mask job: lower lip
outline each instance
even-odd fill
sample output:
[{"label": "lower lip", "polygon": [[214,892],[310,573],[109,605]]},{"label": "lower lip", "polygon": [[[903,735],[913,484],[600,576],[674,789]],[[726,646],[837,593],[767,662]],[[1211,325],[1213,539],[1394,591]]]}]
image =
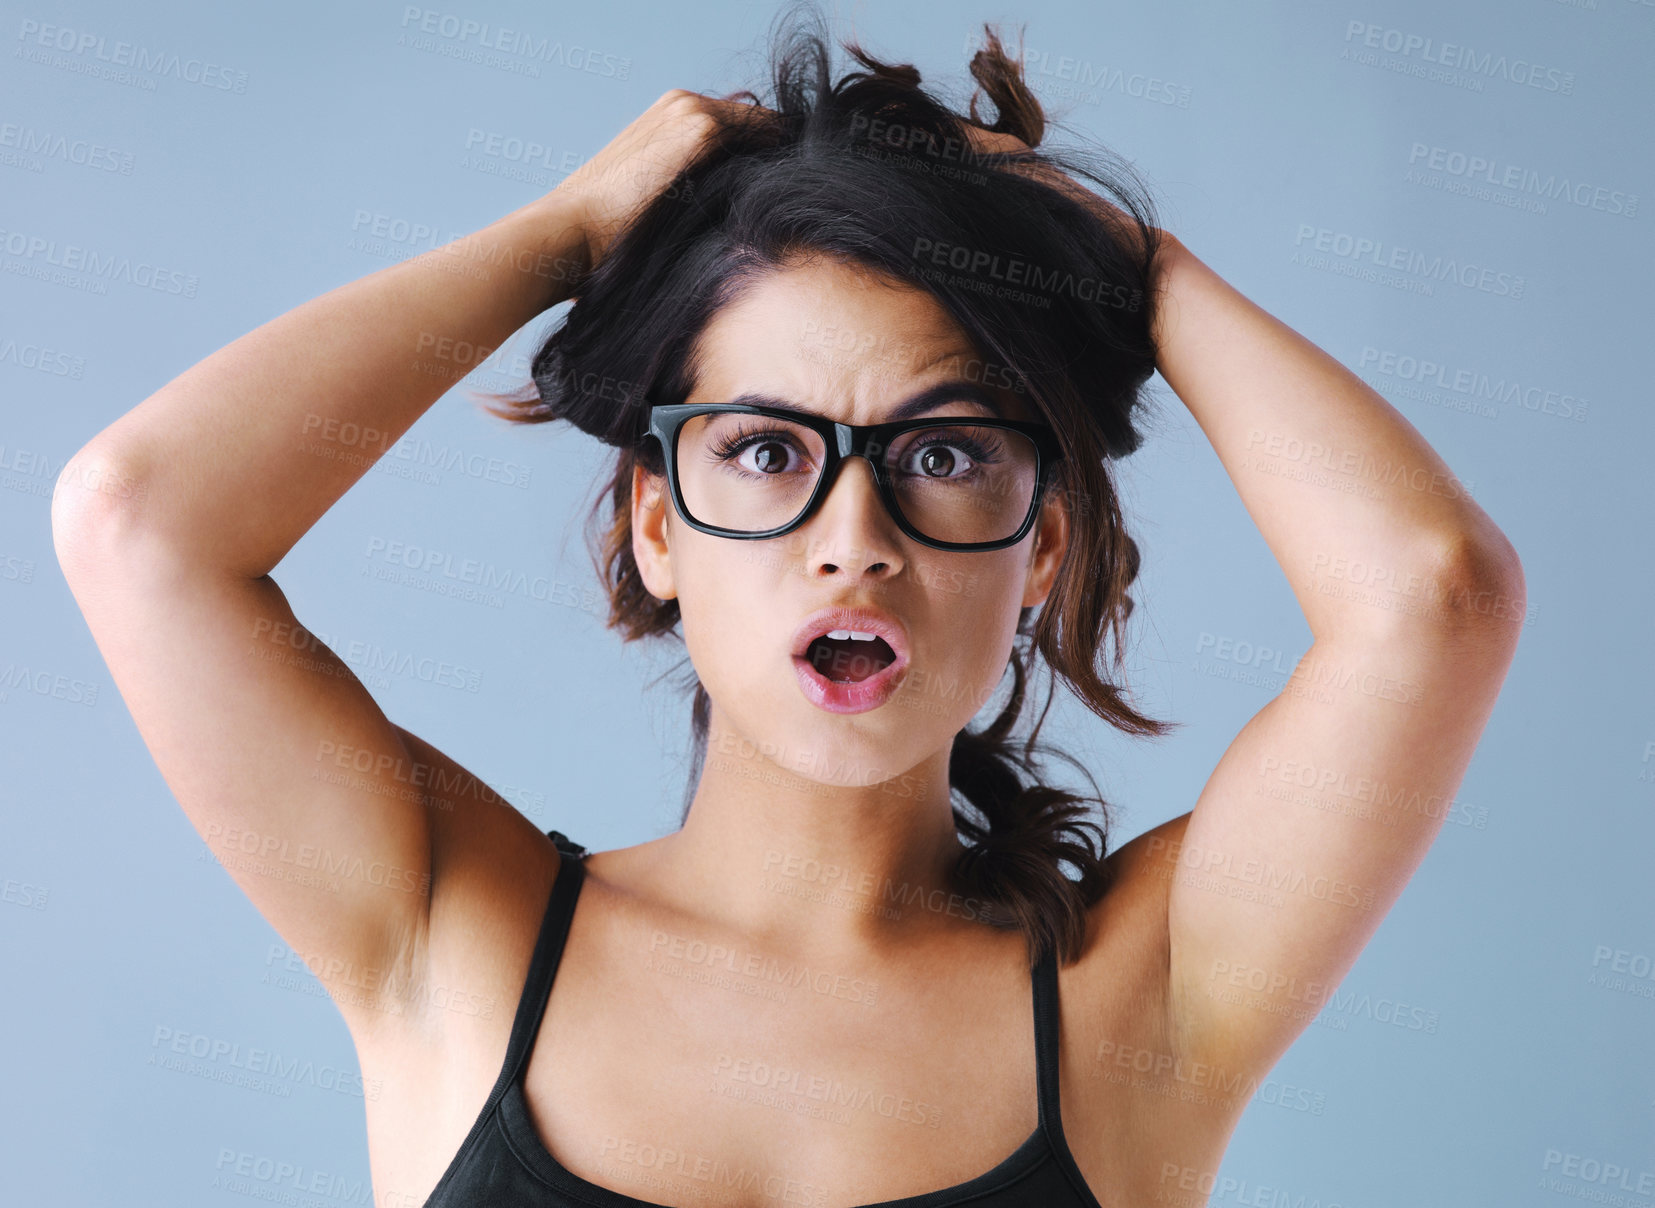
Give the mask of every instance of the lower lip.
[{"label": "lower lip", "polygon": [[834,681],[822,676],[805,656],[792,656],[802,693],[817,707],[829,712],[844,714],[862,713],[879,707],[891,697],[899,686],[905,664],[900,658],[866,679],[854,682]]}]

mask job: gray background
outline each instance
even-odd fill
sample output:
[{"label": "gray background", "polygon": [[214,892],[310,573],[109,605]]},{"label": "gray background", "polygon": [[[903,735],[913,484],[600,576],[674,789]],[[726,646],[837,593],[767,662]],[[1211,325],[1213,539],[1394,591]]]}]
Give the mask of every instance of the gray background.
[{"label": "gray background", "polygon": [[[1158,192],[1162,221],[1239,289],[1363,375],[1421,430],[1515,543],[1526,566],[1530,614],[1511,675],[1439,841],[1330,1006],[1284,1058],[1234,1134],[1214,1203],[1547,1205],[1616,1192],[1601,1170],[1655,1171],[1651,852],[1655,765],[1648,504],[1655,4],[1632,0],[1329,4],[1053,4],[995,8],[928,3],[847,9],[868,45],[963,99],[965,46],[982,19],[1025,22],[1030,82],[1061,119],[1134,160]],[[150,760],[57,569],[47,522],[52,479],[83,441],[191,364],[267,319],[425,243],[370,237],[421,223],[446,241],[545,192],[669,86],[719,93],[751,82],[768,5],[449,3],[435,13],[492,22],[601,53],[592,72],[507,54],[472,62],[461,38],[414,40],[404,4],[167,5],[146,15],[105,1],[6,7],[0,23],[0,644],[0,949],[7,1094],[0,1096],[0,1199],[8,1203],[217,1205],[280,1189],[272,1182],[214,1188],[226,1150],[339,1176],[326,1192],[287,1202],[367,1202],[361,1087],[324,1090],[328,1070],[356,1070],[347,1029],[312,977],[285,973],[281,941],[210,859]],[[430,657],[468,670],[469,686],[365,675],[389,715],[467,764],[535,818],[597,848],[636,843],[674,826],[685,772],[687,701],[648,681],[667,664],[601,628],[581,534],[601,450],[578,432],[508,428],[453,391],[313,529],[274,573],[303,621],[333,642]],[[1146,555],[1130,665],[1144,707],[1185,727],[1162,742],[1126,741],[1066,702],[1048,732],[1085,761],[1121,810],[1120,840],[1187,810],[1233,734],[1271,697],[1310,638],[1286,583],[1197,427],[1162,383],[1164,424],[1121,470],[1132,524]],[[1520,298],[1440,280],[1428,292],[1344,275],[1339,257],[1305,263],[1307,228],[1439,255],[1524,279]],[[551,600],[509,594],[494,607],[372,577],[394,540],[557,580]],[[152,1066],[164,1028],[314,1061],[319,1075],[270,1094]],[[104,293],[38,279],[37,239],[77,244],[195,277],[194,298],[109,281]],[[1540,89],[1474,69],[1460,82],[1430,78],[1411,36],[1545,66]],[[1586,203],[1505,189],[1466,195],[1457,155],[1567,179]],[[1418,360],[1521,390],[1491,402],[1409,377]],[[105,79],[95,39],[143,45],[164,69]],[[429,466],[456,453],[526,466],[526,488]],[[493,136],[548,146],[538,164],[475,151]],[[1435,1031],[1384,1023],[1388,1003],[1422,1009]],[[44,26],[73,30],[67,51],[39,45]],[[1416,179],[1435,148],[1446,170]]]}]

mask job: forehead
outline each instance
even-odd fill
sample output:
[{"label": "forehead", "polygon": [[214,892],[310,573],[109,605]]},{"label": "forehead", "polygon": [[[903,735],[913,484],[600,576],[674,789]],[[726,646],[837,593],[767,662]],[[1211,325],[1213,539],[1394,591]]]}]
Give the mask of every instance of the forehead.
[{"label": "forehead", "polygon": [[927,385],[951,379],[970,380],[987,390],[1008,419],[1021,412],[1015,393],[999,384],[1010,379],[1004,368],[989,366],[978,349],[943,307],[927,292],[831,257],[822,257],[769,272],[746,285],[740,296],[717,313],[700,336],[697,384],[687,401],[702,403],[727,402],[746,392],[763,393],[850,423],[876,423],[886,412]]}]

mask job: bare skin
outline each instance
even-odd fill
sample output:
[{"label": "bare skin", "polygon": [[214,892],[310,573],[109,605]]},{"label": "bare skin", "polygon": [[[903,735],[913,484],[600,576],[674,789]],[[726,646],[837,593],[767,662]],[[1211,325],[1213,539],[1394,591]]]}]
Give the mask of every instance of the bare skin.
[{"label": "bare skin", "polygon": [[[991,1168],[1035,1128],[1034,1037],[1023,939],[944,908],[870,912],[803,896],[785,861],[819,860],[900,885],[939,886],[956,846],[943,780],[948,744],[1004,667],[1018,607],[1046,599],[1068,535],[1060,496],[1016,548],[951,554],[912,543],[882,510],[865,463],[852,460],[794,541],[732,542],[687,530],[648,478],[634,483],[634,551],[651,592],[679,599],[692,658],[715,703],[708,765],[682,832],[594,856],[524,1088],[542,1142],[577,1175],[657,1204],[700,1204],[706,1184],[627,1159],[633,1141],[810,1184],[821,1208],[843,1208],[952,1186]],[[268,657],[273,638],[298,622],[268,572],[368,466],[302,451],[301,437],[327,421],[373,429],[388,449],[449,385],[407,368],[424,334],[491,347],[568,293],[618,228],[738,106],[671,91],[557,191],[448,248],[387,268],[298,307],[208,357],[95,436],[63,471],[52,512],[63,570],[145,740],[182,808],[250,899],[294,949],[343,971],[323,977],[351,1031],[365,1077],[383,1084],[366,1113],[375,1196],[392,1205],[423,1203],[469,1130],[496,1077],[558,858],[548,838],[424,740],[392,723],[346,666],[317,642],[301,660]],[[1461,779],[1515,650],[1524,581],[1510,544],[1406,419],[1318,348],[1255,306],[1170,236],[1159,269],[1159,367],[1209,439],[1301,606],[1315,640],[1292,683],[1241,729],[1187,812],[1113,853],[1118,881],[1092,911],[1085,953],[1061,971],[1063,1127],[1083,1175],[1104,1202],[1195,1202],[1253,1092],[1353,963],[1429,847]],[[713,321],[695,402],[761,389],[848,422],[868,424],[929,383],[968,375],[976,354],[926,295],[820,260],[768,276]],[[911,680],[881,709],[850,717],[821,713],[800,696],[784,650],[793,625],[818,606],[873,603],[903,618],[914,643]],[[841,976],[858,994],[793,990],[782,1004],[662,959],[679,938],[792,959]],[[748,1102],[760,1065],[877,1089],[901,1106],[828,1118]],[[235,857],[251,841],[362,855],[378,869],[324,892]],[[828,356],[803,335],[810,320],[893,337],[865,356]],[[1376,565],[1430,610],[1375,606],[1338,568]],[[834,774],[803,775],[742,745],[822,752]],[[369,753],[348,776],[324,776],[343,749]],[[944,587],[975,575],[972,595]]]}]

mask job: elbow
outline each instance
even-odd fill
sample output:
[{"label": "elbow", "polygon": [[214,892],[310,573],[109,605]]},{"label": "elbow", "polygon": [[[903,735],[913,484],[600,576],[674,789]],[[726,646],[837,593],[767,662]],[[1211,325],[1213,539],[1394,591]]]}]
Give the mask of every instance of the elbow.
[{"label": "elbow", "polygon": [[129,463],[93,441],[70,457],[57,477],[50,506],[50,520],[54,549],[61,568],[72,583],[75,574],[106,559],[97,551],[115,549],[141,519],[149,498],[146,486]]},{"label": "elbow", "polygon": [[1433,560],[1442,616],[1458,633],[1466,637],[1482,637],[1514,647],[1529,615],[1524,569],[1516,549],[1503,532],[1484,516],[1476,527],[1454,532],[1436,543]]}]

